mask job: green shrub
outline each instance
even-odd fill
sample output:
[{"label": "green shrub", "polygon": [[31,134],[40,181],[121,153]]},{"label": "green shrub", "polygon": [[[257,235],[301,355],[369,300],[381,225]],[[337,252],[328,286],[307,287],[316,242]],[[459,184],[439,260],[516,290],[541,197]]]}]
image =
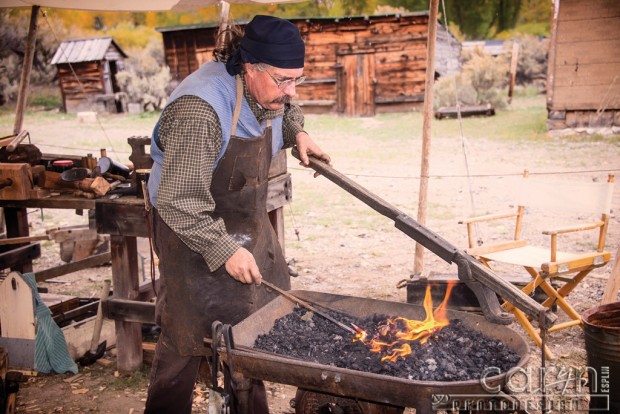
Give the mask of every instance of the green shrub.
[{"label": "green shrub", "polygon": [[34,86],[30,88],[27,102],[28,106],[36,109],[40,108],[44,110],[49,110],[63,107],[62,96],[58,86]]},{"label": "green shrub", "polygon": [[461,105],[475,105],[490,104],[496,108],[505,108],[507,101],[507,95],[505,89],[507,84],[509,68],[504,56],[495,57],[485,54],[479,48],[472,51],[464,51],[462,57],[463,63],[461,73],[439,79],[435,84],[434,97],[434,103],[435,109],[444,106],[455,106],[457,102],[456,96],[458,91],[458,100]]},{"label": "green shrub", "polygon": [[126,70],[120,71],[117,75],[117,79],[122,90],[128,93],[129,102],[140,103],[145,110],[151,110],[162,109],[165,104],[170,92],[170,83],[171,77],[169,68],[164,61],[164,53],[161,42],[153,39],[148,44],[146,48],[142,49],[135,49],[128,53],[129,57],[126,61]]},{"label": "green shrub", "polygon": [[[548,61],[548,39],[539,40],[537,37],[529,35],[518,35],[513,41],[519,43],[519,54],[516,77],[516,83],[524,86],[531,85],[544,88],[546,77]],[[512,42],[508,42],[503,46],[508,50],[512,50]]]}]

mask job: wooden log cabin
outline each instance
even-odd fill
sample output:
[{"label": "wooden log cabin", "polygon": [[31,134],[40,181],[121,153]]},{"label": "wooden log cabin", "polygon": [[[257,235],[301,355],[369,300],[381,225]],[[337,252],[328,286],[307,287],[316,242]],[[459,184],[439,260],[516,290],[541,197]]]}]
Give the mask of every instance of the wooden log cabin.
[{"label": "wooden log cabin", "polygon": [[605,128],[620,127],[620,0],[594,0],[585,2],[578,0],[554,0],[554,16],[552,23],[547,90],[548,128],[551,130],[569,128]]},{"label": "wooden log cabin", "polygon": [[[335,113],[351,116],[372,116],[378,113],[393,112],[421,108],[424,96],[428,23],[428,12],[360,17],[289,19],[298,26],[306,44],[306,82],[298,87],[295,101],[308,113]],[[180,81],[204,63],[211,60],[218,28],[216,23],[176,27],[157,28],[163,35],[166,62],[175,81]],[[436,51],[436,76],[442,76],[459,70],[460,43],[439,24]],[[236,22],[242,26],[246,23]]]},{"label": "wooden log cabin", "polygon": [[62,42],[53,57],[51,63],[57,66],[59,83],[61,89],[64,111],[71,113],[85,111],[106,112],[111,113],[126,112],[127,99],[120,89],[116,79],[116,74],[124,68],[124,60],[127,56],[114,40],[110,37],[67,40]]}]

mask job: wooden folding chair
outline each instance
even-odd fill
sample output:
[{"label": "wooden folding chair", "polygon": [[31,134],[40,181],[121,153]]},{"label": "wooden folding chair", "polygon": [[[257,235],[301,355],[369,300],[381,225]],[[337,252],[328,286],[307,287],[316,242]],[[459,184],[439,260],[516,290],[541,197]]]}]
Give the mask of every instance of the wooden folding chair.
[{"label": "wooden folding chair", "polygon": [[[614,181],[614,175],[609,175],[607,182],[580,182],[528,177],[527,170],[514,192],[517,197],[517,211],[504,214],[494,214],[471,218],[460,222],[467,225],[469,247],[468,252],[490,268],[491,262],[502,263],[524,267],[532,279],[522,290],[527,294],[532,294],[538,287],[547,297],[542,303],[546,308],[556,305],[569,317],[569,321],[556,324],[548,330],[550,332],[582,324],[580,314],[571,306],[567,297],[591,271],[608,263],[611,258],[611,253],[605,250],[605,240],[608,227]],[[542,209],[549,213],[560,216],[560,212],[579,212],[579,220],[576,224],[554,229],[543,230],[542,235],[550,237],[548,247],[533,245],[520,237],[526,214],[530,217],[538,209]],[[489,222],[501,219],[515,219],[514,240],[502,241],[487,245],[476,246],[474,232],[476,223]],[[570,233],[582,232],[588,230],[598,230],[598,241],[595,248],[584,248],[584,243],[578,243],[581,251],[562,251],[558,249],[558,236],[564,236]],[[543,347],[539,332],[524,313],[506,301],[503,306],[506,311],[511,311],[537,345]],[[553,353],[545,346],[546,357],[554,359]],[[594,218],[587,222],[585,212]]]}]

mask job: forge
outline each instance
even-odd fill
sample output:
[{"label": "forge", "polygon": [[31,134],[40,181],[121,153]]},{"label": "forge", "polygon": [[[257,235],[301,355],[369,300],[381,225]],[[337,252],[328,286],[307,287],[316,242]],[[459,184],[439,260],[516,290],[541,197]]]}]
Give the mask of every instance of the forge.
[{"label": "forge", "polygon": [[[528,359],[528,346],[520,335],[506,326],[495,324],[476,314],[446,310],[446,317],[453,323],[431,336],[416,352],[420,352],[425,345],[437,354],[421,354],[420,358],[413,357],[398,359],[396,363],[382,363],[379,356],[369,356],[368,345],[345,338],[350,334],[317,315],[312,315],[284,297],[278,297],[260,310],[233,327],[234,348],[221,352],[222,359],[232,366],[235,375],[296,386],[298,390],[295,398],[291,402],[296,414],[313,414],[335,412],[369,414],[403,413],[405,407],[415,408],[417,413],[433,413],[436,408],[434,404],[451,404],[472,397],[486,401],[501,400],[516,404],[513,398],[503,392],[488,391],[496,388],[501,390],[508,374],[524,366]],[[384,315],[395,315],[414,320],[424,320],[428,314],[423,306],[357,297],[299,290],[290,292],[299,298],[329,310],[330,314],[346,321],[352,320],[369,325],[368,330],[382,320]],[[305,337],[295,332],[288,332],[291,341],[278,345],[279,349],[260,349],[255,347],[268,337],[280,321],[290,328],[294,322],[311,337],[327,337],[323,341],[313,338],[314,343],[322,342],[323,349],[315,345],[316,356],[308,352],[313,344],[303,343]],[[454,347],[456,354],[448,357],[444,341],[482,341],[483,336],[491,350],[481,351],[481,344],[461,344]],[[505,357],[503,369],[490,371],[495,375],[486,375],[485,368],[494,369],[498,361],[491,358],[483,362],[491,353]],[[339,353],[343,348],[349,350],[354,347],[353,357],[339,360]],[[457,363],[456,359],[471,360],[470,368]],[[438,381],[439,372],[449,373]],[[284,352],[299,352],[292,357]],[[268,348],[272,346],[267,344],[259,347]],[[482,355],[472,358],[476,352]]]}]

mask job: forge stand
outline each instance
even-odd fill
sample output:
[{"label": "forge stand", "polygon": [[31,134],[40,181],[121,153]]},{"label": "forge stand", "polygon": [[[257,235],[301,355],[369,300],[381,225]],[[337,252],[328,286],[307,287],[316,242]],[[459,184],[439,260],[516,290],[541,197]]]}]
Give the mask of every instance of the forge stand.
[{"label": "forge stand", "polygon": [[[257,337],[270,331],[276,320],[290,313],[296,305],[283,297],[278,297],[242,322],[233,327],[234,347],[228,351],[223,347],[219,347],[217,352],[233,371],[233,375],[240,379],[257,379],[296,386],[299,390],[294,402],[296,414],[317,414],[325,412],[335,412],[369,414],[398,414],[406,407],[415,408],[417,413],[429,414],[442,407],[457,401],[455,407],[464,407],[472,402],[486,402],[490,407],[493,401],[504,399],[509,404],[517,404],[515,399],[504,393],[492,393],[477,380],[443,382],[411,380],[298,360],[256,350],[252,347]],[[425,312],[422,307],[399,302],[394,302],[308,291],[294,291],[290,292],[301,300],[356,317],[363,318],[376,314],[398,316],[420,320],[424,319]],[[513,369],[525,366],[529,357],[529,347],[520,335],[504,325],[493,324],[480,315],[448,310],[449,319],[460,319],[467,328],[481,332],[495,340],[499,340],[521,358]],[[507,372],[484,379],[488,387],[503,387]]]}]

